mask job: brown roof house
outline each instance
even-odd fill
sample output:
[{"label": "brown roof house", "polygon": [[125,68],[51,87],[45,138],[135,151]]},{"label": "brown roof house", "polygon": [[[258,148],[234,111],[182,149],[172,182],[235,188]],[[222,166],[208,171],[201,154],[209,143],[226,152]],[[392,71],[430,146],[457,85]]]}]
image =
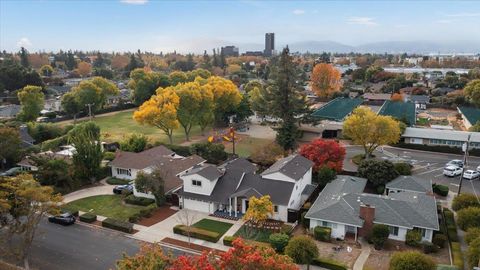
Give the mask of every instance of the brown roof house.
[{"label": "brown roof house", "polygon": [[[163,173],[165,182],[164,185],[165,193],[170,194],[182,187],[183,181],[178,177],[181,175],[189,172],[195,166],[203,164],[206,160],[197,155],[186,157],[178,155],[164,146],[158,146],[139,153],[121,151],[117,151],[115,159],[108,164],[112,170],[112,176],[120,179],[135,180],[139,172],[151,173],[154,169],[158,169]],[[134,189],[134,195],[142,197],[154,198],[153,195],[139,192]]]}]

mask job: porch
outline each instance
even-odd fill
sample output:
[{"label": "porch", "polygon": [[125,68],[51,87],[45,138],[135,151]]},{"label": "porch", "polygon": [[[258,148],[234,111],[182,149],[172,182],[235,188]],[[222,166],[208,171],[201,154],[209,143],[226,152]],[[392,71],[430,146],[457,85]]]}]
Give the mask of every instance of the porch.
[{"label": "porch", "polygon": [[210,216],[220,218],[236,221],[241,219],[242,218],[244,214],[242,213],[237,213],[236,217],[235,214],[230,212],[226,210],[217,210],[212,214],[210,214]]}]

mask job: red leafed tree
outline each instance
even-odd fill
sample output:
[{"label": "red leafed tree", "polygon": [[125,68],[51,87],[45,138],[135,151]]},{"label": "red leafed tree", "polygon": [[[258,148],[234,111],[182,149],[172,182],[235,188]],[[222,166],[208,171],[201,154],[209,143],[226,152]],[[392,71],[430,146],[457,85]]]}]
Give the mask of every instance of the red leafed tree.
[{"label": "red leafed tree", "polygon": [[245,244],[242,239],[239,238],[233,241],[233,247],[216,259],[212,256],[205,253],[200,256],[181,256],[176,260],[173,263],[169,270],[254,270],[289,270],[298,269],[289,256],[277,254],[272,248],[262,248]]},{"label": "red leafed tree", "polygon": [[316,171],[320,169],[321,167],[326,166],[338,172],[342,170],[343,166],[343,162],[346,152],[344,147],[335,141],[333,140],[316,139],[310,143],[303,145],[300,149],[300,154],[313,162],[314,162],[314,170]]}]

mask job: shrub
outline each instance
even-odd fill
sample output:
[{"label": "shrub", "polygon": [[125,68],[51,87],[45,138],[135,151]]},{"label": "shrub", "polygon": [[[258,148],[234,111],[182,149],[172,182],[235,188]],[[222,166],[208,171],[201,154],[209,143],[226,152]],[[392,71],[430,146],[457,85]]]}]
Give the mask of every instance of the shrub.
[{"label": "shrub", "polygon": [[198,155],[207,160],[207,163],[218,164],[227,159],[228,155],[225,151],[225,147],[223,144],[206,142],[207,143],[196,143],[191,146],[191,152]]},{"label": "shrub", "polygon": [[79,220],[83,222],[90,223],[92,223],[96,221],[97,220],[97,216],[95,214],[89,213],[85,213],[79,217]]},{"label": "shrub", "polygon": [[347,270],[348,268],[344,265],[336,261],[330,259],[320,258],[315,258],[312,262],[311,264],[317,266],[322,267],[327,269],[336,270]]},{"label": "shrub", "polygon": [[480,238],[480,228],[476,227],[478,228],[470,228],[467,230],[465,235],[464,238],[467,244],[469,244],[474,240],[478,238]]},{"label": "shrub", "polygon": [[445,222],[447,229],[447,235],[448,237],[450,242],[458,242],[458,236],[457,234],[456,225],[453,212],[446,208],[443,209],[443,214]]},{"label": "shrub", "polygon": [[451,245],[451,249],[453,261],[453,264],[459,268],[457,269],[464,269],[464,266],[463,255],[461,250],[460,243],[456,242],[452,242]]},{"label": "shrub", "polygon": [[304,228],[309,228],[310,224],[310,220],[306,218],[305,217],[305,216],[307,212],[303,212],[301,215],[301,224],[302,224]]},{"label": "shrub", "polygon": [[436,246],[432,243],[427,241],[423,241],[421,244],[421,245],[423,252],[423,253],[428,254],[436,252],[437,250]]},{"label": "shrub", "polygon": [[469,267],[469,269],[473,269],[473,267],[478,266],[478,265],[480,258],[480,238],[478,238],[471,242],[470,242],[469,246],[467,250],[467,255],[466,253],[467,260]]},{"label": "shrub", "polygon": [[103,159],[106,160],[111,161],[115,159],[116,155],[114,152],[104,152],[103,155]]},{"label": "shrub", "polygon": [[284,249],[288,243],[289,239],[289,237],[287,234],[279,233],[274,233],[269,236],[269,241],[272,247],[278,252],[283,252]]},{"label": "shrub", "polygon": [[398,176],[398,174],[395,170],[393,163],[387,160],[381,160],[369,159],[361,162],[358,168],[358,174],[359,176],[367,179],[372,185],[376,187],[376,186],[383,185],[389,182]]},{"label": "shrub", "polygon": [[154,204],[153,206],[155,207],[151,207],[152,205],[150,205],[150,206],[144,209],[142,209],[139,211],[139,215],[142,217],[147,217],[147,218],[152,216],[153,211],[156,209]]},{"label": "shrub", "polygon": [[421,240],[421,235],[420,231],[416,230],[409,230],[406,235],[406,239],[405,241],[406,245],[414,247],[418,246]]},{"label": "shrub", "polygon": [[102,227],[108,228],[124,232],[128,233],[132,233],[133,231],[133,224],[123,221],[110,218],[108,218],[102,221]]},{"label": "shrub", "polygon": [[115,178],[116,177],[110,177],[105,181],[110,185],[123,185],[128,184],[131,180]]},{"label": "shrub", "polygon": [[454,211],[458,211],[469,207],[480,207],[480,203],[478,201],[476,196],[472,194],[464,193],[462,193],[454,198],[452,204],[452,208]]},{"label": "shrub", "polygon": [[223,244],[226,246],[231,246],[229,247],[233,246],[233,241],[238,237],[236,236],[225,236],[223,239]]},{"label": "shrub", "polygon": [[300,236],[296,236],[291,239],[288,244],[285,248],[285,254],[292,258],[295,263],[300,264],[305,264],[309,265],[314,259],[318,257],[318,249],[314,241],[307,236],[301,235]]},{"label": "shrub", "polygon": [[138,222],[141,218],[140,214],[139,213],[135,213],[129,217],[128,220],[130,223],[134,223]]},{"label": "shrub", "polygon": [[153,199],[142,197],[137,197],[132,194],[125,198],[125,203],[135,205],[143,206],[147,206],[155,202],[155,200]]},{"label": "shrub", "polygon": [[384,194],[385,190],[385,185],[380,185],[375,188],[376,193],[381,195]]},{"label": "shrub", "polygon": [[180,235],[188,236],[190,232],[190,237],[199,239],[215,243],[219,240],[221,236],[219,233],[202,229],[193,227],[190,227],[190,231],[188,231],[188,227],[184,225],[177,225],[173,228],[173,232],[177,234],[182,234]]},{"label": "shrub", "polygon": [[433,236],[432,243],[441,248],[443,248],[444,247],[447,240],[447,238],[444,234],[438,233]]},{"label": "shrub", "polygon": [[135,153],[141,152],[145,149],[148,141],[148,139],[145,135],[141,134],[132,134],[128,136],[121,142],[120,143],[120,149],[124,151],[133,152],[137,152]]},{"label": "shrub", "polygon": [[436,270],[436,264],[432,258],[419,252],[415,251],[406,251],[402,252],[395,252],[392,256],[390,261],[390,265],[389,270],[409,270],[413,269],[418,270]]},{"label": "shrub", "polygon": [[433,192],[441,196],[447,196],[449,191],[449,187],[445,185],[435,184],[432,185]]},{"label": "shrub", "polygon": [[461,229],[465,231],[470,228],[476,227],[480,227],[480,207],[470,207],[458,211],[457,214],[457,221],[458,225]]},{"label": "shrub", "polygon": [[280,233],[290,235],[292,232],[294,228],[290,225],[286,224],[282,224],[282,225],[280,229]]},{"label": "shrub", "polygon": [[396,171],[399,175],[411,175],[412,173],[411,169],[412,169],[411,165],[407,163],[403,162],[399,162],[401,163],[396,163],[395,162],[394,167]]},{"label": "shrub", "polygon": [[389,235],[389,228],[387,225],[379,224],[374,224],[372,230],[370,239],[374,245],[375,249],[379,249],[383,248],[383,246]]},{"label": "shrub", "polygon": [[314,229],[314,235],[315,239],[321,241],[326,242],[330,242],[331,236],[331,228],[327,227],[316,226]]}]

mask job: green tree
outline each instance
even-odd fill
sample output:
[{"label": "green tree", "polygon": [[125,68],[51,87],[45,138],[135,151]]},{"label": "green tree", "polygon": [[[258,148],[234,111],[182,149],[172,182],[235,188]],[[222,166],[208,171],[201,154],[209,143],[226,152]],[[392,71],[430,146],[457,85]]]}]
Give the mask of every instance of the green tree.
[{"label": "green tree", "polygon": [[31,159],[32,158],[39,170],[35,173],[36,177],[41,184],[45,186],[54,186],[57,190],[65,193],[69,191],[74,189],[76,186],[73,180],[73,177],[71,167],[68,162],[62,159],[57,159],[47,156],[41,156],[37,157],[32,155]]},{"label": "green tree", "polygon": [[470,242],[468,247],[466,256],[469,267],[469,269],[473,269],[473,267],[479,266],[480,256],[480,238],[478,238]]},{"label": "green tree", "polygon": [[61,104],[63,109],[68,115],[72,116],[74,120],[74,125],[76,122],[76,118],[78,114],[82,111],[82,107],[79,102],[79,101],[76,97],[74,92],[68,92],[62,96]]},{"label": "green tree", "polygon": [[174,71],[169,74],[169,80],[171,85],[174,86],[175,86],[180,83],[184,83],[188,81],[188,77],[187,77],[186,73],[185,73],[181,71]]},{"label": "green tree", "polygon": [[145,135],[141,134],[132,134],[128,136],[120,143],[120,149],[123,151],[134,152],[139,153],[137,152],[142,152],[146,147],[148,142],[148,138]]},{"label": "green tree", "polygon": [[465,86],[464,91],[465,96],[467,97],[469,101],[476,105],[477,107],[480,106],[480,79],[476,79],[471,81]]},{"label": "green tree", "polygon": [[180,84],[175,87],[175,91],[180,99],[180,103],[177,110],[177,117],[180,124],[183,128],[185,133],[186,140],[189,141],[190,139],[190,132],[193,125],[197,123],[199,114],[197,113],[203,108],[199,107],[202,105],[202,94],[200,91],[201,85],[197,82],[189,82],[184,84]]},{"label": "green tree", "polygon": [[469,207],[459,210],[457,213],[457,223],[460,228],[465,231],[470,228],[479,227],[480,227],[480,207]]},{"label": "green tree", "polygon": [[436,270],[436,264],[432,258],[417,251],[405,251],[403,252],[395,252],[391,258],[389,270]]},{"label": "green tree", "polygon": [[268,98],[268,93],[266,89],[261,85],[256,87],[255,87],[247,92],[249,97],[249,100],[251,105],[251,109],[255,112],[256,112],[259,117],[264,117],[269,114],[268,107],[269,109]]},{"label": "green tree", "polygon": [[467,193],[463,193],[458,195],[453,199],[452,206],[453,211],[458,211],[465,208],[472,207],[480,207],[480,203],[477,198],[474,194]]},{"label": "green tree", "polygon": [[219,164],[227,159],[228,155],[225,151],[225,146],[222,144],[218,144],[207,142],[205,143],[196,143],[191,146],[191,150],[192,154],[196,154],[207,160],[207,163],[215,164]]},{"label": "green tree", "polygon": [[133,95],[133,100],[136,105],[140,105],[152,97],[158,87],[166,87],[170,84],[165,81],[165,77],[156,73],[142,69],[141,67],[130,72],[130,80],[128,83],[128,87],[133,90],[132,97]]},{"label": "green tree", "polygon": [[289,241],[289,235],[282,233],[274,233],[269,236],[269,241],[272,247],[278,252],[283,252]]},{"label": "green tree", "polygon": [[317,258],[319,254],[318,249],[314,241],[308,236],[300,235],[301,236],[296,236],[291,239],[288,244],[285,248],[285,254],[292,258],[295,263],[300,264],[306,264],[308,270],[312,261]]},{"label": "green tree", "polygon": [[29,68],[30,66],[30,64],[28,58],[28,51],[23,47],[22,46],[19,53],[20,57],[20,61],[21,65],[25,68]]},{"label": "green tree", "polygon": [[0,163],[1,161],[0,167],[3,168],[7,165],[11,165],[18,161],[21,155],[21,147],[22,141],[21,141],[19,132],[17,129],[9,127],[0,127]]},{"label": "green tree", "polygon": [[54,70],[53,70],[52,66],[48,65],[43,65],[40,69],[40,73],[44,76],[50,77],[53,73]]},{"label": "green tree", "polygon": [[372,230],[371,234],[370,241],[372,241],[375,247],[375,249],[382,249],[385,242],[388,238],[389,234],[390,234],[388,226],[383,224],[374,224]]},{"label": "green tree", "polygon": [[44,95],[41,87],[37,86],[27,85],[21,90],[17,93],[21,106],[22,104],[21,110],[18,116],[19,119],[26,122],[31,121],[35,121],[40,114],[40,112],[43,108],[44,104]]},{"label": "green tree", "polygon": [[314,172],[313,177],[313,181],[321,186],[325,186],[333,180],[335,179],[336,175],[336,171],[326,166],[322,166],[317,172]]},{"label": "green tree", "polygon": [[370,160],[365,160],[361,162],[358,168],[358,176],[365,178],[375,187],[386,184],[398,176],[398,174],[395,169],[393,163],[387,160],[382,160],[368,159]]},{"label": "green tree", "polygon": [[241,101],[234,111],[236,121],[238,122],[242,122],[246,120],[251,116],[253,115],[253,111],[251,110],[251,106],[249,100],[248,95],[243,95]]},{"label": "green tree", "polygon": [[77,67],[77,63],[75,59],[75,57],[72,51],[70,49],[67,53],[67,57],[65,63],[66,66],[68,70],[73,70]]},{"label": "green tree", "polygon": [[93,114],[100,109],[104,101],[104,97],[102,93],[102,89],[95,84],[89,80],[85,80],[87,81],[82,81],[79,85],[72,88],[72,91],[74,95],[79,107],[82,110],[88,110],[88,106],[91,106],[91,110],[92,114]]},{"label": "green tree", "polygon": [[147,193],[151,192],[155,197],[156,203],[159,207],[165,203],[164,177],[164,172],[158,169],[154,169],[150,174],[139,172],[135,180],[135,186],[136,190],[140,192]]}]

